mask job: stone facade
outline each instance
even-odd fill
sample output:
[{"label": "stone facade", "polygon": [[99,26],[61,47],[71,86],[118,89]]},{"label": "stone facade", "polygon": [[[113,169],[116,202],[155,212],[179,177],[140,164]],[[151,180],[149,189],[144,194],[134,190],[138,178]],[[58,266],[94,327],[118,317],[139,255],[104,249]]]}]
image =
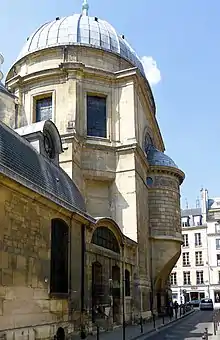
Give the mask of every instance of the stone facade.
[{"label": "stone facade", "polygon": [[[7,124],[17,128],[26,127],[36,122],[36,100],[50,96],[52,109],[50,118],[58,129],[62,139],[63,152],[59,156],[60,165],[78,187],[85,201],[86,212],[81,213],[79,208],[73,213],[48,199],[43,201],[40,197],[32,193],[34,200],[25,196],[31,197],[31,192],[20,186],[14,195],[5,187],[1,196],[2,220],[1,240],[4,247],[9,246],[2,253],[2,280],[0,287],[2,292],[0,324],[2,329],[36,325],[46,323],[46,329],[40,337],[46,339],[61,321],[76,328],[81,324],[92,323],[95,305],[101,305],[111,326],[122,322],[122,305],[125,304],[125,320],[130,323],[137,317],[147,317],[157,309],[158,313],[166,303],[167,279],[180,254],[182,239],[180,227],[179,189],[185,175],[173,163],[161,164],[157,158],[155,164],[148,157],[147,140],[151,140],[150,145],[156,157],[164,157],[164,146],[157,121],[154,99],[146,77],[127,59],[103,49],[69,44],[68,46],[55,46],[34,51],[18,60],[11,68],[6,78],[6,86],[16,98],[18,105],[11,109],[10,123],[3,114],[1,119]],[[52,219],[62,220],[69,226],[70,232],[69,292],[68,297],[63,298],[51,296],[49,287],[51,258],[50,228]],[[106,97],[106,137],[88,136],[87,131],[87,95]],[[24,307],[16,309],[20,298]],[[39,332],[43,326],[34,328]]]}]

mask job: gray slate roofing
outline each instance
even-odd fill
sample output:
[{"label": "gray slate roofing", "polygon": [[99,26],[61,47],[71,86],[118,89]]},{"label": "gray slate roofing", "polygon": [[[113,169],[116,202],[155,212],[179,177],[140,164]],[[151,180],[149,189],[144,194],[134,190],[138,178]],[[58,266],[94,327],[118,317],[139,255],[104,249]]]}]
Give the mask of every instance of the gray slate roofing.
[{"label": "gray slate roofing", "polygon": [[21,137],[14,131],[1,122],[0,123],[0,172],[10,177],[35,191],[39,192],[47,197],[49,196],[52,200],[72,210],[85,213],[86,209],[84,200],[77,187],[71,179],[61,167],[57,166],[47,158],[40,154],[22,137]]},{"label": "gray slate roofing", "polygon": [[178,167],[171,158],[162,152],[157,149],[152,145],[148,148],[147,155],[148,163],[153,166],[166,166],[175,168],[179,168]]},{"label": "gray slate roofing", "polygon": [[197,216],[202,215],[201,208],[193,208],[191,209],[185,209],[181,210],[181,216],[184,217],[193,216]]}]

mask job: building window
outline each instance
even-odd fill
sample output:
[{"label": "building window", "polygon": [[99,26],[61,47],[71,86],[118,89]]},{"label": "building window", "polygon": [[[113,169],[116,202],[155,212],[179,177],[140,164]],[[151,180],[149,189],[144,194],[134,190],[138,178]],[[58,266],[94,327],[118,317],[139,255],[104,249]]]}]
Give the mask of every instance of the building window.
[{"label": "building window", "polygon": [[195,233],[195,246],[201,246],[202,245],[201,238],[201,233]]},{"label": "building window", "polygon": [[68,227],[65,222],[58,219],[53,219],[51,225],[51,265],[50,288],[50,293],[56,295],[64,295],[68,294],[68,281],[69,283],[68,271]]},{"label": "building window", "polygon": [[175,272],[171,273],[170,278],[170,284],[173,285],[177,285],[177,274],[178,273]]},{"label": "building window", "polygon": [[220,271],[218,271],[218,285],[220,282]]},{"label": "building window", "polygon": [[189,252],[183,252],[183,266],[186,266],[184,267],[189,266],[190,266],[189,257]]},{"label": "building window", "polygon": [[183,247],[188,247],[189,246],[188,235],[189,234],[183,234]]},{"label": "building window", "polygon": [[217,266],[220,266],[220,254],[217,254]]},{"label": "building window", "polygon": [[185,217],[183,218],[182,219],[182,227],[186,227],[190,226],[190,217],[186,217],[188,218]]},{"label": "building window", "polygon": [[36,117],[35,118],[36,122],[52,119],[52,95],[49,96],[41,98],[38,99],[37,97],[35,100],[35,113]]},{"label": "building window", "polygon": [[183,272],[183,284],[186,285],[190,285],[191,283],[190,277],[190,273],[188,270],[187,272]]},{"label": "building window", "polygon": [[220,239],[216,239],[216,249],[219,250],[220,248]]},{"label": "building window", "polygon": [[196,271],[196,284],[204,284],[203,271]]},{"label": "building window", "polygon": [[130,273],[126,268],[125,273],[125,296],[130,296]]},{"label": "building window", "polygon": [[107,118],[106,101],[106,97],[97,96],[91,95],[87,95],[87,134],[88,136],[101,137],[106,138],[107,136]]},{"label": "building window", "polygon": [[195,262],[196,266],[200,266],[203,265],[202,256],[202,251],[196,251],[195,254]]},{"label": "building window", "polygon": [[92,239],[92,243],[97,245],[106,249],[108,249],[116,253],[120,253],[120,250],[118,242],[114,234],[113,233],[109,228],[105,227],[97,227],[93,234]]},{"label": "building window", "polygon": [[218,235],[220,232],[220,223],[216,223],[215,226],[215,231]]}]

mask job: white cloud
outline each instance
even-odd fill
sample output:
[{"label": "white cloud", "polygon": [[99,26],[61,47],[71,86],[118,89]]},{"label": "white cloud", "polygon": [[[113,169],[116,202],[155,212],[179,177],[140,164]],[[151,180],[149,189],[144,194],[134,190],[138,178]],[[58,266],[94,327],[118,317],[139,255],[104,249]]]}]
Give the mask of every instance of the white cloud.
[{"label": "white cloud", "polygon": [[150,56],[143,56],[141,59],[142,63],[144,68],[145,74],[151,86],[158,84],[161,80],[161,73],[159,69],[155,60]]}]

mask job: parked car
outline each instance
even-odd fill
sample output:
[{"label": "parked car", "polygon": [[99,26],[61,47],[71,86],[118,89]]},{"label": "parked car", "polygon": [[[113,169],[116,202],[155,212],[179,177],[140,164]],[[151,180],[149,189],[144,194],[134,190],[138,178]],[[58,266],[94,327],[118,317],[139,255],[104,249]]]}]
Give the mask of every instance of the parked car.
[{"label": "parked car", "polygon": [[212,310],[214,309],[214,305],[212,299],[208,298],[204,298],[206,299],[202,299],[200,303],[200,310]]},{"label": "parked car", "polygon": [[200,300],[192,300],[188,302],[187,301],[187,305],[190,305],[194,307],[199,307],[200,305]]}]

